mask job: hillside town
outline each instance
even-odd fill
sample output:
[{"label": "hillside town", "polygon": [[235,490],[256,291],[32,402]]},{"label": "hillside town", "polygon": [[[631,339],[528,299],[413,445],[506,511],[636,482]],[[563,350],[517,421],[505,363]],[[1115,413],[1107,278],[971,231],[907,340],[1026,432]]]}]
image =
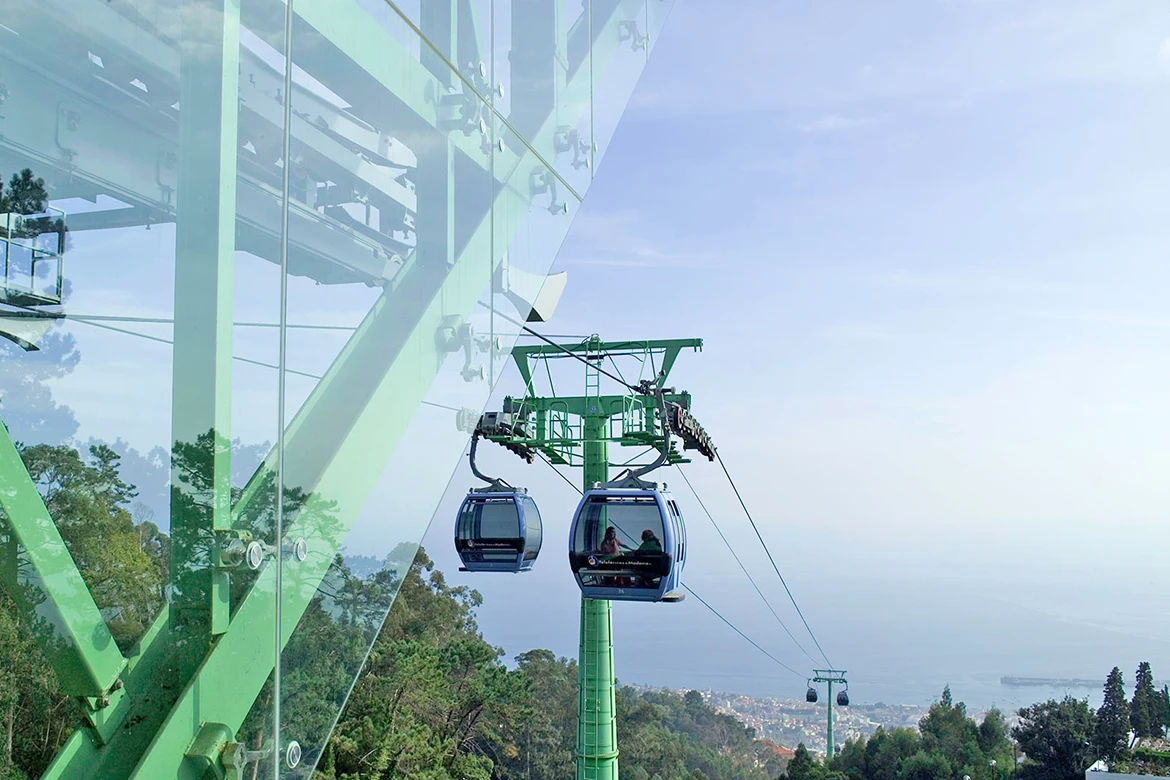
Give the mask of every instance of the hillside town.
[{"label": "hillside town", "polygon": [[[733,716],[756,730],[758,736],[792,749],[801,742],[812,752],[824,755],[827,749],[826,738],[826,712],[824,704],[812,704],[801,700],[777,698],[759,698],[724,692],[706,691],[701,692],[706,702],[716,710]],[[880,726],[889,729],[903,726],[916,729],[919,721],[927,712],[926,708],[914,705],[876,703],[872,704],[854,704],[848,707],[834,708],[835,736],[838,747],[848,740],[871,735]]]}]

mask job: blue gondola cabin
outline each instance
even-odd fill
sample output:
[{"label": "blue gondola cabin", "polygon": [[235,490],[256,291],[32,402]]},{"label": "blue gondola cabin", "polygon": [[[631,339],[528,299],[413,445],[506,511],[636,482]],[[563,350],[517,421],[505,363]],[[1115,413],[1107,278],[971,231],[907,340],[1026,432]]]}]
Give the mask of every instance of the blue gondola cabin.
[{"label": "blue gondola cabin", "polygon": [[508,572],[515,573],[528,571],[536,561],[542,542],[542,522],[535,501],[522,490],[514,491],[485,490],[470,492],[462,503],[455,526],[455,547],[463,563],[462,570],[474,572]]},{"label": "blue gondola cabin", "polygon": [[585,598],[631,601],[681,601],[684,596],[681,587],[681,572],[685,562],[686,534],[682,516],[670,493],[653,489],[619,488],[599,488],[586,492],[579,504],[570,533],[570,566]]}]

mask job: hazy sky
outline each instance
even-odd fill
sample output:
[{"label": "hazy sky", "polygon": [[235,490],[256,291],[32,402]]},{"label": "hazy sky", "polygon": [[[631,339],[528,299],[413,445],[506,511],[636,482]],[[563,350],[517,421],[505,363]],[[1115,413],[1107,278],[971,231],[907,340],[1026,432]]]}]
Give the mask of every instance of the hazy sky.
[{"label": "hazy sky", "polygon": [[[1161,677],[1170,673],[1170,628],[1152,617],[1170,611],[1170,576],[1162,562],[1170,537],[1169,360],[1170,219],[1170,5],[1152,0],[890,0],[881,3],[769,0],[679,0],[556,262],[571,280],[549,332],[622,338],[701,336],[706,351],[680,358],[671,382],[694,393],[696,415],[712,435],[830,659],[853,674],[855,701],[920,700],[948,682],[972,684],[955,695],[990,703],[1000,673],[1099,676],[1148,658]],[[680,605],[619,605],[615,611],[618,674],[623,680],[800,695],[811,662],[774,623],[677,474],[664,473],[689,521],[687,583],[799,674],[783,673],[690,599]],[[511,655],[538,646],[576,655],[579,599],[566,560],[565,539],[577,496],[544,465],[527,466],[500,450],[484,452],[485,466],[532,490],[546,517],[545,549],[534,572],[521,576],[459,575],[451,541],[455,508],[472,480],[465,464],[457,469],[424,543],[451,580],[483,591],[481,627]],[[83,360],[52,392],[78,416],[80,440],[120,437],[143,452],[170,439],[170,325],[134,325],[150,342],[70,320]],[[167,318],[173,314],[173,229],[160,227],[78,235],[70,257],[71,313]],[[444,409],[420,410],[348,542],[348,553],[383,554],[421,527],[464,439]],[[805,649],[813,651],[717,466],[701,462],[686,468],[700,495]],[[275,440],[276,378],[272,369],[238,361],[233,367],[233,435],[254,446]],[[289,320],[352,326],[369,307],[377,291],[290,279]],[[275,322],[280,284],[275,265],[240,252],[235,267],[237,321]],[[347,339],[345,332],[297,331],[289,334],[288,365],[321,374]],[[457,358],[446,365],[429,399],[459,406],[481,405],[486,386],[462,381]],[[272,365],[280,359],[274,330],[240,327],[235,334],[237,356]],[[300,407],[316,380],[292,375],[288,384],[290,416]],[[497,387],[496,399],[522,389],[511,371]],[[547,259],[536,231],[528,262]]]},{"label": "hazy sky", "polygon": [[[1131,669],[1142,656],[1170,660],[1165,632],[1146,616],[1147,600],[1170,590],[1162,555],[1170,538],[1165,516],[1170,493],[1168,388],[1170,203],[1170,7],[1158,1],[968,0],[871,3],[679,0],[557,262],[571,282],[550,332],[626,337],[700,336],[705,353],[681,357],[674,380],[695,394],[695,412],[719,445],[797,594],[834,663],[864,669],[870,640],[849,630],[860,611],[889,607],[885,635],[930,630],[929,615],[900,625],[898,606],[910,591],[961,587],[1093,632],[1105,625],[1122,632],[1064,672],[1102,676],[1114,662]],[[537,643],[576,653],[576,606],[561,539],[576,498],[565,485],[515,461],[498,463],[538,488],[548,530],[538,571],[515,579],[461,578],[486,594],[485,632],[513,653]],[[687,581],[720,608],[741,610],[747,628],[790,664],[803,659],[756,599],[681,482],[667,476],[684,506],[697,553],[688,562]],[[690,626],[695,634],[724,631],[694,602],[675,607],[635,605],[618,610],[619,676],[654,677],[645,657],[663,646],[663,633]],[[696,462],[687,473],[777,605],[780,591],[716,467]],[[1068,648],[1038,636],[1001,673],[1045,673]],[[450,570],[450,513],[469,481],[463,469],[426,542]],[[535,588],[541,604],[564,603],[565,613],[532,627],[507,619]],[[500,390],[519,390],[513,375]]]}]

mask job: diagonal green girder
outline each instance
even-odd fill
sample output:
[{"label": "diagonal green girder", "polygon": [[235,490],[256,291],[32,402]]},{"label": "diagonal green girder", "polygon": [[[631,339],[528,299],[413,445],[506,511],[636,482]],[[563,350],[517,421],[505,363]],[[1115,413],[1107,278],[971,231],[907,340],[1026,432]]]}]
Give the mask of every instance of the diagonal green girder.
[{"label": "diagonal green girder", "polygon": [[93,697],[103,696],[110,690],[126,663],[24,464],[6,428],[0,425],[0,507],[9,536],[6,544],[16,566],[0,566],[0,579],[25,616],[38,625],[35,635],[58,678],[63,692],[71,695]]}]

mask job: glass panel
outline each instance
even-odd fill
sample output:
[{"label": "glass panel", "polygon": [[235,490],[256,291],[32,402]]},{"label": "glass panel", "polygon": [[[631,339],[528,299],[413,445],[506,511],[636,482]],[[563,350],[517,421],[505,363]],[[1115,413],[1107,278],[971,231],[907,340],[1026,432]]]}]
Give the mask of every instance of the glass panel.
[{"label": "glass panel", "polygon": [[[248,672],[234,677],[216,712],[256,705],[238,734],[251,745],[272,744],[271,699],[264,703],[261,688],[275,664],[275,589],[242,558],[219,554],[241,532],[262,546],[273,542],[274,475],[260,467],[276,435],[278,270],[279,200],[251,162],[281,136],[280,115],[261,132],[238,74],[260,68],[233,11],[238,3],[186,0],[179,14],[147,2],[17,0],[6,9],[0,71],[4,109],[0,169],[5,181],[4,238],[20,251],[12,270],[29,275],[21,281],[6,276],[0,319],[20,325],[20,344],[0,339],[0,414],[35,475],[68,554],[45,567],[41,556],[60,546],[51,538],[36,551],[17,549],[23,577],[52,588],[80,576],[68,613],[37,624],[68,695],[86,690],[67,670],[90,667],[99,678],[108,650],[134,658],[104,714],[114,725],[102,753],[65,773],[127,775],[136,764],[144,776],[175,776],[184,757],[150,747],[142,735],[161,734],[158,744],[187,744],[196,736],[188,719],[163,720],[193,690],[221,690],[226,682],[199,665],[210,655],[232,655],[242,642],[228,621],[232,610],[262,619],[245,621],[261,640],[248,648]],[[17,548],[42,499],[26,492],[0,535]],[[88,637],[82,644],[54,651],[59,631]],[[2,482],[20,487],[26,474],[10,467]],[[15,609],[7,584],[0,588],[0,609]],[[53,732],[66,737],[76,717]],[[40,776],[45,766],[25,766],[29,776]]]},{"label": "glass panel", "polygon": [[484,539],[517,539],[520,534],[517,506],[513,499],[484,501],[480,506],[480,513],[479,536]]},{"label": "glass panel", "polygon": [[644,1],[639,0],[593,0],[593,21],[592,56],[593,76],[592,103],[594,138],[594,169],[599,164],[611,141],[646,62],[648,52]]},{"label": "glass panel", "polygon": [[[359,0],[360,4],[389,28],[396,24],[404,43],[416,51],[431,48],[466,75],[486,99],[490,91],[491,0],[401,0],[394,0],[393,7],[384,0]],[[412,31],[407,32],[411,25],[421,31],[424,40],[420,41]],[[401,17],[397,24],[388,20],[390,14]]]},{"label": "glass panel", "polygon": [[494,338],[501,339],[495,354],[493,377],[498,377],[510,358],[510,351],[520,332],[520,327],[535,307],[539,317],[547,319],[555,308],[566,282],[565,272],[549,275],[549,270],[579,206],[580,202],[536,156],[530,149],[505,144],[504,151],[496,151],[494,169],[497,190],[493,213],[494,226],[492,232],[495,248],[493,255],[501,266],[497,273],[489,327]]},{"label": "glass panel", "polygon": [[646,0],[648,46],[651,53],[660,40],[664,26],[675,4],[675,0]]},{"label": "glass panel", "polygon": [[618,554],[623,551],[642,549],[649,552],[658,552],[662,550],[661,541],[664,535],[662,518],[658,504],[653,498],[592,498],[584,509],[583,521],[579,524],[576,539],[577,549],[582,552],[598,552],[602,554]]},{"label": "glass panel", "polygon": [[506,143],[515,147],[521,138],[548,164],[552,166],[564,183],[579,193],[583,192],[591,178],[591,114],[590,51],[588,43],[589,0],[495,0],[494,82],[502,87],[493,99],[496,111],[507,123],[509,130],[504,136]]},{"label": "glass panel", "polygon": [[[302,551],[283,558],[282,620],[287,642],[281,661],[281,740],[300,743],[306,774],[318,762],[350,688],[407,571],[437,504],[489,394],[492,200],[490,122],[480,135],[435,119],[430,103],[410,101],[422,84],[460,83],[454,73],[424,73],[411,58],[385,68],[387,50],[369,49],[361,36],[323,50],[314,36],[294,37],[293,180],[300,183],[291,197],[287,291],[284,550]],[[327,31],[330,21],[370,7],[346,0],[328,3],[329,13],[311,21]],[[425,50],[406,26],[396,33],[400,52]],[[491,116],[487,104],[471,92],[471,116]],[[514,503],[511,536],[517,535]]]},{"label": "glass panel", "polygon": [[522,497],[522,502],[525,514],[526,535],[525,554],[525,560],[533,560],[537,558],[542,545],[542,522],[536,503],[529,497]]}]

